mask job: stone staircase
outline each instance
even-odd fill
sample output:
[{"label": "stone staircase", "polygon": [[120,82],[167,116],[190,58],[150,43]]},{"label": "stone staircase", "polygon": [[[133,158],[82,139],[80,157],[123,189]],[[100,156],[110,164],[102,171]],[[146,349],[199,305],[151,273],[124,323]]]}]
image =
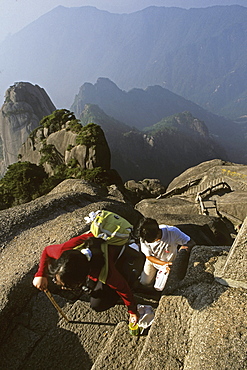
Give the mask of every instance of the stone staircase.
[{"label": "stone staircase", "polygon": [[177,195],[189,196],[200,193],[205,192],[206,189],[210,189],[214,188],[214,190],[219,190],[220,188],[228,186],[224,178],[218,178],[211,181],[204,183],[200,183],[200,179],[195,180],[190,182],[186,185],[180,188],[175,188],[163,194],[160,195],[155,199],[168,198],[172,196]]},{"label": "stone staircase", "polygon": [[218,179],[205,184],[203,184],[202,190],[199,189],[201,187],[197,187],[200,191],[198,191],[196,196],[195,201],[200,203],[201,211],[202,215],[208,215],[216,217],[220,215],[219,214],[217,210],[217,205],[215,200],[207,199],[205,198],[207,197],[213,194],[213,193],[222,189],[227,189],[231,192],[231,189],[229,185],[221,179]]},{"label": "stone staircase", "polygon": [[243,181],[228,178],[224,177],[220,177],[208,182],[202,183],[198,183],[199,179],[190,182],[185,186],[181,188],[175,188],[163,194],[155,199],[168,198],[177,195],[183,196],[187,196],[191,197],[195,196],[195,201],[200,203],[201,214],[216,217],[225,217],[229,219],[234,224],[239,225],[243,222],[235,217],[225,212],[218,212],[217,208],[217,204],[216,200],[212,199],[206,199],[221,190],[225,190],[232,191],[232,188],[241,191],[247,191],[247,183]]},{"label": "stone staircase", "polygon": [[208,200],[202,199],[201,204],[202,214],[211,216],[215,217],[219,216],[218,211],[217,213],[216,201],[214,200]]},{"label": "stone staircase", "polygon": [[210,181],[201,183],[199,179],[191,181],[186,185],[180,188],[175,188],[157,197],[156,199],[166,198],[170,197],[174,195],[178,195],[189,196],[196,195],[199,193],[204,193],[208,188],[208,193],[222,189],[228,187],[229,189],[243,191],[247,191],[247,183],[238,179],[230,178],[226,177],[219,177]]}]

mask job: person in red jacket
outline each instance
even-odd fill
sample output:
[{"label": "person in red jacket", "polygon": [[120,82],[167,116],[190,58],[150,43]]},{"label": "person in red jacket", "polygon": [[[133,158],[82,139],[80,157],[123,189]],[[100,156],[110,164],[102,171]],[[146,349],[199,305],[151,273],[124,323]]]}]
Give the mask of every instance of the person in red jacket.
[{"label": "person in red jacket", "polygon": [[[137,306],[132,292],[127,282],[123,276],[117,269],[115,265],[122,247],[107,245],[107,255],[104,255],[101,248],[102,239],[94,238],[92,233],[89,232],[73,238],[64,243],[45,247],[42,253],[38,270],[33,280],[33,285],[40,290],[45,291],[48,286],[48,276],[53,277],[53,281],[63,289],[77,289],[86,285],[86,280],[92,281],[96,283],[90,295],[90,304],[91,308],[98,312],[107,310],[115,305],[120,296],[128,309],[130,316],[129,318],[132,323],[138,323],[138,315]],[[107,270],[104,283],[99,280],[103,269]]]}]

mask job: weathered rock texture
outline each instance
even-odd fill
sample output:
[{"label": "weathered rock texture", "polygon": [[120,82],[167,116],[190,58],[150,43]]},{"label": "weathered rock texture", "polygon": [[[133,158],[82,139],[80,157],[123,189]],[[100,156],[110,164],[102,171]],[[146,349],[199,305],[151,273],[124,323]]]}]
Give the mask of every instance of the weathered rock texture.
[{"label": "weathered rock texture", "polygon": [[3,161],[0,170],[0,175],[3,175],[8,165],[17,162],[18,158],[18,152],[21,146],[25,141],[30,133],[39,125],[39,121],[45,116],[51,114],[56,108],[46,93],[45,90],[36,85],[35,86],[30,83],[19,82],[9,88],[6,92],[5,97],[5,101],[0,111],[0,133],[3,146]]},{"label": "weathered rock texture", "polygon": [[[224,221],[218,217],[220,223],[217,226],[217,219],[206,215],[195,215],[196,205],[188,204],[187,212],[184,202],[175,202],[176,198],[166,207],[164,202],[170,199],[151,200],[156,204],[141,208],[145,200],[136,205],[136,210],[116,191],[108,190],[93,186],[80,180],[67,180],[56,188],[49,194],[24,205],[15,207],[0,212],[1,237],[0,316],[0,368],[4,370],[35,369],[78,369],[83,370],[114,369],[199,370],[237,369],[245,370],[247,365],[247,295],[244,287],[231,287],[220,284],[215,278],[215,269],[219,270],[227,262],[232,271],[239,268],[238,262],[242,257],[241,272],[231,277],[232,280],[246,277],[246,265],[243,254],[247,247],[246,234],[246,220],[241,228],[233,245],[213,244],[213,240],[219,240],[216,231],[220,230],[226,238],[226,229],[221,228]],[[96,314],[90,310],[88,299],[86,295],[74,296],[67,292],[61,293],[50,281],[50,289],[57,302],[69,318],[69,323],[60,317],[44,293],[37,291],[31,284],[41,252],[46,245],[62,242],[87,230],[84,218],[91,211],[104,208],[117,212],[136,225],[142,215],[147,216],[151,213],[159,222],[172,224],[176,218],[181,227],[188,227],[193,234],[193,238],[203,240],[208,239],[208,244],[199,244],[192,249],[190,256],[184,251],[180,253],[173,266],[166,286],[158,302],[159,295],[152,297],[139,293],[135,294],[137,302],[154,305],[155,313],[155,320],[148,333],[138,338],[129,336],[127,322],[128,317],[126,308],[120,303],[106,312]],[[187,265],[183,277],[179,272],[179,267]],[[169,207],[169,214],[163,211]]]}]

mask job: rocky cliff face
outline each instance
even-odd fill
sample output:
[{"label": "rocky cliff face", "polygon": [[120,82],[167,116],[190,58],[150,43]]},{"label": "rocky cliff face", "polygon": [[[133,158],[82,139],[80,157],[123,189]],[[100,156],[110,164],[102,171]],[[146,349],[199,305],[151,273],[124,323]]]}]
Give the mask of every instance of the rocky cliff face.
[{"label": "rocky cliff face", "polygon": [[0,175],[3,175],[8,166],[13,163],[17,162],[17,158],[18,152],[21,146],[25,141],[30,133],[39,125],[39,121],[45,116],[51,114],[56,108],[46,93],[45,90],[36,85],[35,86],[30,83],[19,82],[9,88],[6,93],[5,97],[5,101],[0,111],[0,134],[3,145],[2,154],[3,156],[0,171]]},{"label": "rocky cliff face", "polygon": [[[41,127],[32,134],[21,147],[19,154],[22,161],[29,161],[38,165],[39,165],[47,148],[49,152],[49,157],[44,161],[43,165],[46,171],[49,175],[53,175],[57,166],[62,165],[71,166],[71,161],[75,161],[75,166],[79,166],[82,170],[87,169],[93,169],[97,167],[100,167],[106,170],[110,170],[111,154],[103,132],[99,126],[91,124],[90,126],[81,127],[81,131],[85,135],[90,138],[88,144],[79,143],[78,138],[79,134],[70,130],[69,120],[59,131],[49,133],[49,130],[45,127]],[[93,127],[97,128],[93,134],[91,130],[92,126]]]}]

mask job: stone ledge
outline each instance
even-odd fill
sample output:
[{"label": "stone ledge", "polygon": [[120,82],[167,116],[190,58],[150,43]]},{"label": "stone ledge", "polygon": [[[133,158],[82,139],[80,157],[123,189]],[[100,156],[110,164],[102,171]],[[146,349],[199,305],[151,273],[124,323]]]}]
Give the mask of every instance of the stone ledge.
[{"label": "stone ledge", "polygon": [[247,282],[234,280],[226,278],[224,279],[220,277],[215,276],[215,280],[221,284],[227,286],[234,288],[242,288],[247,289]]},{"label": "stone ledge", "polygon": [[244,222],[230,250],[226,259],[216,266],[215,272],[214,274],[216,281],[224,285],[237,288],[241,287],[247,289],[247,266],[246,262],[247,258],[247,218],[245,218]]}]

